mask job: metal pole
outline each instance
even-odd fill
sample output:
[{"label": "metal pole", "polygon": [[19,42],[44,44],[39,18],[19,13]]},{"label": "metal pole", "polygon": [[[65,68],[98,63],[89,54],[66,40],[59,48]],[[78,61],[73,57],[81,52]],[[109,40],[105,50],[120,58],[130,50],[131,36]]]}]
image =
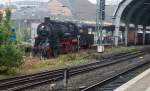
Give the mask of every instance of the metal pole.
[{"label": "metal pole", "polygon": [[67,88],[68,78],[68,69],[65,69],[64,72],[64,79],[63,83],[65,88]]},{"label": "metal pole", "polygon": [[[96,25],[97,37],[99,41],[97,41],[97,45],[100,45],[101,44],[100,31],[100,0],[97,0],[97,4],[96,17]],[[100,37],[100,41],[99,39]]]},{"label": "metal pole", "polygon": [[135,34],[134,41],[134,45],[137,45],[137,39],[138,33],[137,35],[138,29],[138,25],[136,23],[135,28]]},{"label": "metal pole", "polygon": [[77,35],[78,45],[78,53],[80,49],[80,35]]},{"label": "metal pole", "polygon": [[105,0],[97,0],[97,4],[96,15],[96,27],[97,35],[98,41],[97,39],[98,52],[103,52],[103,48],[104,50],[102,43],[102,34],[103,24],[103,20],[104,16],[103,16],[105,13],[104,14],[105,10],[104,12],[105,8]]},{"label": "metal pole", "polygon": [[143,29],[143,45],[145,45],[145,41],[146,31],[146,26],[144,24]]},{"label": "metal pole", "polygon": [[128,46],[128,37],[129,25],[130,24],[126,23],[125,30],[125,46]]}]

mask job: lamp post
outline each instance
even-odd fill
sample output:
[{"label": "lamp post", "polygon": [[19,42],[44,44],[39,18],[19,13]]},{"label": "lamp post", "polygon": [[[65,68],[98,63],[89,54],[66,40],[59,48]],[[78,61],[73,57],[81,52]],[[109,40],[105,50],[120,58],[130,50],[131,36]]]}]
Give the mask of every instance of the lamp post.
[{"label": "lamp post", "polygon": [[105,18],[105,0],[97,0],[97,4],[96,15],[96,24],[97,38],[98,38],[97,43],[97,51],[99,52],[103,52],[104,50],[104,45],[102,43],[102,35],[103,25],[103,21]]}]

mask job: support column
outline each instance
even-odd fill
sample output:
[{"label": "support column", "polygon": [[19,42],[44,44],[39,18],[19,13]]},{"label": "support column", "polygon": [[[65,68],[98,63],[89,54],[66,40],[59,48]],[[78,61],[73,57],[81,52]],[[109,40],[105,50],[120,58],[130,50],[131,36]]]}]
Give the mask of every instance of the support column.
[{"label": "support column", "polygon": [[143,45],[145,45],[145,41],[146,31],[146,26],[143,26]]},{"label": "support column", "polygon": [[115,29],[113,37],[114,35],[114,44],[116,48],[118,46],[118,42],[119,38],[118,40],[119,34],[119,26],[116,26]]},{"label": "support column", "polygon": [[122,31],[122,44],[126,43],[125,42],[125,31]]},{"label": "support column", "polygon": [[127,23],[125,27],[125,46],[128,46],[128,34],[129,28],[129,24]]},{"label": "support column", "polygon": [[134,45],[137,45],[138,33],[137,35],[138,31],[138,25],[135,25],[135,36],[134,41]]},{"label": "support column", "polygon": [[113,38],[114,33],[113,29],[112,31],[112,35],[111,35]]},{"label": "support column", "polygon": [[115,18],[114,16],[114,22],[115,28],[113,37],[114,39],[113,44],[116,46],[114,47],[118,47],[119,36],[120,24],[121,16],[117,15],[116,16]]}]

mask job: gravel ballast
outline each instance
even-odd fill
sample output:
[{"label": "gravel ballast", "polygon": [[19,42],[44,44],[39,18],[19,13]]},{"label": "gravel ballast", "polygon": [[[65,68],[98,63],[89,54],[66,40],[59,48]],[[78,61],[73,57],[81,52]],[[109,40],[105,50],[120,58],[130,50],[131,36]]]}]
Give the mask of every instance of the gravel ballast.
[{"label": "gravel ballast", "polygon": [[[127,68],[142,62],[148,61],[145,59],[149,59],[150,58],[148,54],[131,60],[130,60],[119,63],[112,65],[111,65],[107,67],[102,68],[92,71],[91,71],[87,73],[76,76],[73,77],[68,80],[68,85],[67,85],[69,90],[67,90],[67,91],[71,91],[76,89],[86,87],[98,82],[103,80],[104,79],[105,79],[110,76],[112,76],[110,75],[116,72]],[[63,88],[63,81],[59,81],[57,82],[51,82],[48,84],[42,85],[32,88],[25,90],[26,91],[51,91],[50,88],[50,84],[55,84],[54,89],[55,87],[56,91],[66,91],[66,90],[61,89]]]}]

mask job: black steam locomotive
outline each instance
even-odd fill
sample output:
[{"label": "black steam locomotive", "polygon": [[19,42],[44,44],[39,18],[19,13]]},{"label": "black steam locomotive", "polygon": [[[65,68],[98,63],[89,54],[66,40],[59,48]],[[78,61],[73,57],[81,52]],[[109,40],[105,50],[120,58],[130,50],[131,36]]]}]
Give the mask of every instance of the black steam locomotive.
[{"label": "black steam locomotive", "polygon": [[38,26],[37,31],[37,35],[39,35],[35,38],[35,42],[34,46],[33,51],[34,56],[39,55],[43,57],[47,57],[48,58],[52,56],[55,57],[59,54],[62,53],[66,53],[75,52],[80,48],[89,48],[93,45],[94,41],[94,35],[92,34],[88,34],[88,29],[92,30],[91,31],[95,28],[93,26],[85,25],[85,24],[78,26],[79,25],[71,22],[63,22],[50,20],[50,18],[45,18],[45,21]]}]

